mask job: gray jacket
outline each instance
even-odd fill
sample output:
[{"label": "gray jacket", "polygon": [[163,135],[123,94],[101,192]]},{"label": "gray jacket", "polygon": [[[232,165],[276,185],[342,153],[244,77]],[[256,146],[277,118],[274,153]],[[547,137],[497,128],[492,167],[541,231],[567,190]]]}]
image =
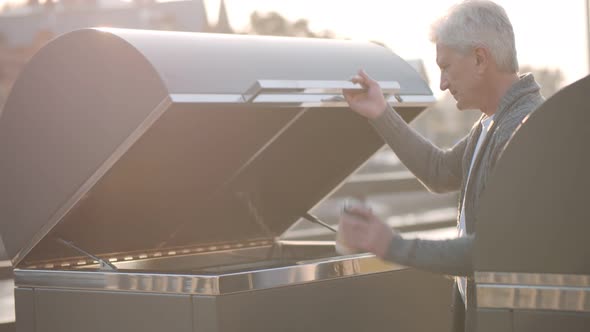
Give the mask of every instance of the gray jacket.
[{"label": "gray jacket", "polygon": [[[481,195],[485,188],[488,179],[507,142],[526,116],[540,105],[545,100],[540,93],[540,89],[532,74],[526,74],[513,84],[503,97],[495,114],[494,120],[474,162],[469,183],[465,183],[476,144],[481,131],[480,123],[484,115],[476,123],[467,136],[450,149],[442,150],[436,147],[407,125],[401,117],[389,107],[379,118],[369,121],[405,165],[429,190],[437,193],[461,190],[458,209],[458,215],[462,207],[463,197],[465,197],[465,217],[467,236],[448,240],[405,239],[401,236],[396,236],[392,241],[387,259],[408,266],[444,274],[473,277],[472,250],[477,222],[476,217]],[[472,279],[468,277],[467,290],[467,313],[466,326],[467,330],[474,330],[475,289]],[[455,301],[463,307],[460,297],[455,290]]]}]

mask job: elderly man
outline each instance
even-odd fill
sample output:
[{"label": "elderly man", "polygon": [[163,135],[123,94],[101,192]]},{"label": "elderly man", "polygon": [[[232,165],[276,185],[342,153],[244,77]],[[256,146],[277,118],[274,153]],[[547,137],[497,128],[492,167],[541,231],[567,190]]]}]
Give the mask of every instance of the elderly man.
[{"label": "elderly man", "polygon": [[433,192],[461,191],[458,209],[458,238],[438,241],[405,238],[391,229],[364,207],[356,207],[341,216],[341,236],[347,245],[356,249],[371,252],[384,259],[421,269],[457,276],[454,294],[454,331],[473,331],[475,327],[475,289],[471,278],[473,271],[471,255],[477,223],[476,212],[487,181],[508,140],[525,117],[544,101],[537,84],[531,74],[519,76],[513,28],[503,8],[490,1],[471,0],[460,3],[450,8],[447,14],[433,24],[431,30],[431,41],[436,44],[436,60],[441,71],[440,90],[449,90],[456,100],[458,110],[477,109],[483,113],[467,136],[450,149],[441,150],[412,130],[386,102],[378,84],[362,70],[351,80],[364,86],[366,91],[344,91],[346,99],[353,111],[365,116],[405,165]]}]

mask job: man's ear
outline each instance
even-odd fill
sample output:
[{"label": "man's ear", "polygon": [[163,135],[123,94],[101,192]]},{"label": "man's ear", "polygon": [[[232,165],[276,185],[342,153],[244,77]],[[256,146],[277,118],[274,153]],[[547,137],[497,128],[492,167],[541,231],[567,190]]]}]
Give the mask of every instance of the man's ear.
[{"label": "man's ear", "polygon": [[482,73],[490,66],[492,60],[491,55],[491,54],[487,48],[483,47],[476,47],[474,51],[476,63],[479,72]]}]

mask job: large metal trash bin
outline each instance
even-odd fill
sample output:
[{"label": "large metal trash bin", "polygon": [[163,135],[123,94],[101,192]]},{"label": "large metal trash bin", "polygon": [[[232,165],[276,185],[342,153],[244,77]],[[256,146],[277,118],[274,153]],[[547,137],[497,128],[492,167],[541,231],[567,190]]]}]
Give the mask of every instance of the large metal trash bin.
[{"label": "large metal trash bin", "polygon": [[590,114],[590,77],[585,77],[558,92],[524,120],[507,145],[490,180],[478,214],[476,249],[474,257],[478,312],[478,331],[544,332],[549,331],[588,331],[590,324],[590,247],[588,240],[590,214],[588,188],[590,184],[590,156],[588,145]]},{"label": "large metal trash bin", "polygon": [[362,67],[383,83],[388,99],[408,121],[434,101],[428,86],[410,66],[387,49],[372,44],[342,41],[105,29],[87,29],[66,34],[49,43],[27,65],[9,97],[0,120],[0,221],[8,252],[15,266],[17,328],[21,331],[254,331],[265,330],[418,331],[448,325],[448,281],[436,276],[386,264],[367,254],[339,257],[332,243],[282,242],[279,235],[337,187],[351,173],[384,144],[365,119],[349,111],[339,95],[350,75]]}]

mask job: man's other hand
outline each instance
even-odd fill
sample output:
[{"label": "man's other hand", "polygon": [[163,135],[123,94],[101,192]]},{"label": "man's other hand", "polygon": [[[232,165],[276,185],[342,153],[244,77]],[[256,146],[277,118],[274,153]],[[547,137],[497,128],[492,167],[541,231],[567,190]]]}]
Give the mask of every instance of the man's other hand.
[{"label": "man's other hand", "polygon": [[386,257],[394,234],[392,229],[385,223],[375,216],[369,208],[362,206],[355,206],[347,209],[348,212],[342,213],[340,218],[339,229],[344,243],[349,247],[362,252],[371,252],[382,258]]}]

